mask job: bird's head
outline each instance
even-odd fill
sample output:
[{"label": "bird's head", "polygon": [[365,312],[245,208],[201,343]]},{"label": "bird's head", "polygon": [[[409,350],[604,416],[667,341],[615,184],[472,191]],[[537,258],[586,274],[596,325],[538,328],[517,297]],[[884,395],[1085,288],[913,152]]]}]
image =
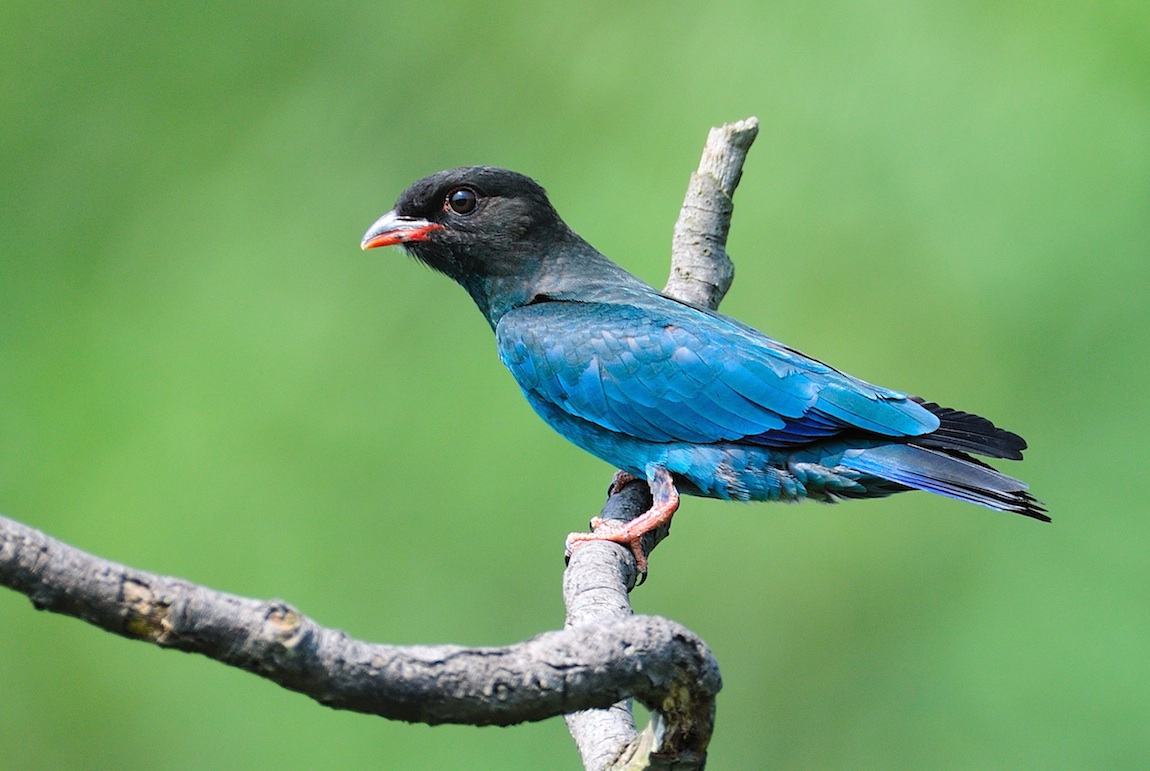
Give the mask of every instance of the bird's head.
[{"label": "bird's head", "polygon": [[543,260],[558,241],[566,240],[571,234],[550,203],[543,188],[527,176],[503,169],[488,167],[463,167],[439,172],[416,182],[400,195],[393,209],[382,216],[368,229],[361,243],[363,249],[399,244],[421,261],[463,283],[482,277],[523,273],[528,266]]}]

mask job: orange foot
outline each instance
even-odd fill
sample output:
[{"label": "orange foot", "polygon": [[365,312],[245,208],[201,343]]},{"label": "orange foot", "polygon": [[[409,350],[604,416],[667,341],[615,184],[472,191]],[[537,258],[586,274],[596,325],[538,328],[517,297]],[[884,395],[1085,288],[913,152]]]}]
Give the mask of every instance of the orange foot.
[{"label": "orange foot", "polygon": [[[580,545],[593,541],[609,541],[628,546],[634,556],[640,584],[645,580],[647,572],[647,560],[640,541],[644,535],[670,522],[679,505],[679,496],[670,473],[662,466],[650,466],[647,471],[648,482],[654,503],[651,508],[631,521],[625,523],[596,517],[591,520],[592,533],[579,532],[568,534],[566,541],[566,552],[568,556]],[[635,477],[625,472],[617,472],[610,489],[611,495],[618,492]]]}]

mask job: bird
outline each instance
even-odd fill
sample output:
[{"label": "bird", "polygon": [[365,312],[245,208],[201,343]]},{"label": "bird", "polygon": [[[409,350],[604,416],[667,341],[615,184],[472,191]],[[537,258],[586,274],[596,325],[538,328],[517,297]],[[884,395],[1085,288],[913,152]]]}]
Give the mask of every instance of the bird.
[{"label": "bird", "polygon": [[738,501],[836,501],[882,497],[915,489],[1047,522],[1051,519],[1026,485],[973,456],[1019,460],[1028,443],[988,419],[856,378],[726,315],[667,296],[604,256],[563,221],[538,183],[526,175],[497,167],[473,166],[442,170],[412,183],[362,237],[361,249],[399,245],[418,261],[463,286],[494,332],[498,354],[536,413],[563,437],[618,469],[610,490],[614,493],[635,479],[645,480],[652,494],[652,507],[628,523],[592,519],[592,531],[568,535],[568,551],[588,541],[608,540],[630,547],[642,578],[648,569],[640,538],[671,520],[683,494]]}]

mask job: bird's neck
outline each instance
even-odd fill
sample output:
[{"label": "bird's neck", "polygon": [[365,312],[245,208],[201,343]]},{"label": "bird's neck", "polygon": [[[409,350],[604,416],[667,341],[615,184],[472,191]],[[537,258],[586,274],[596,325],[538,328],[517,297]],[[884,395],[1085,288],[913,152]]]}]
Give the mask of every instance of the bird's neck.
[{"label": "bird's neck", "polygon": [[533,267],[526,271],[518,271],[512,275],[472,275],[461,281],[494,330],[503,315],[514,309],[545,299],[591,302],[617,299],[621,292],[654,292],[652,288],[579,239],[568,248],[549,254],[546,259],[533,259],[525,262]]}]

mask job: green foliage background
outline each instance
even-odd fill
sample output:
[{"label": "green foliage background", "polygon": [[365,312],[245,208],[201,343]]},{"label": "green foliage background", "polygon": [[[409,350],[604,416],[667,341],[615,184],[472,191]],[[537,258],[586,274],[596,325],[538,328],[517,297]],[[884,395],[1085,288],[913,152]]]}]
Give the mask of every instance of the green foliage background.
[{"label": "green foliage background", "polygon": [[[1051,506],[1052,527],[918,494],[836,507],[738,505],[688,499],[634,606],[684,622],[712,644],[725,673],[712,768],[1143,768],[1150,757],[1150,582],[1145,452],[1150,216],[1150,6],[1144,3],[897,3],[431,4],[39,3],[5,0],[0,22],[0,511],[105,557],[251,596],[282,596],[322,622],[377,641],[502,644],[560,625],[561,539],[597,509],[611,470],[554,436],[529,410],[495,356],[490,333],[462,291],[392,250],[360,254],[359,235],[414,177],[463,162],[505,165],[540,178],[567,220],[597,247],[656,284],[665,277],[671,227],[708,126],[755,113],[763,123],[739,192],[730,246],[739,274],[724,310],[850,372],[990,416],[1031,440],[1030,458],[1016,470]],[[0,766],[7,768],[576,768],[577,757],[560,720],[508,729],[429,728],[334,712],[237,670],[115,638],[70,619],[34,613],[22,596],[0,592]]]}]

